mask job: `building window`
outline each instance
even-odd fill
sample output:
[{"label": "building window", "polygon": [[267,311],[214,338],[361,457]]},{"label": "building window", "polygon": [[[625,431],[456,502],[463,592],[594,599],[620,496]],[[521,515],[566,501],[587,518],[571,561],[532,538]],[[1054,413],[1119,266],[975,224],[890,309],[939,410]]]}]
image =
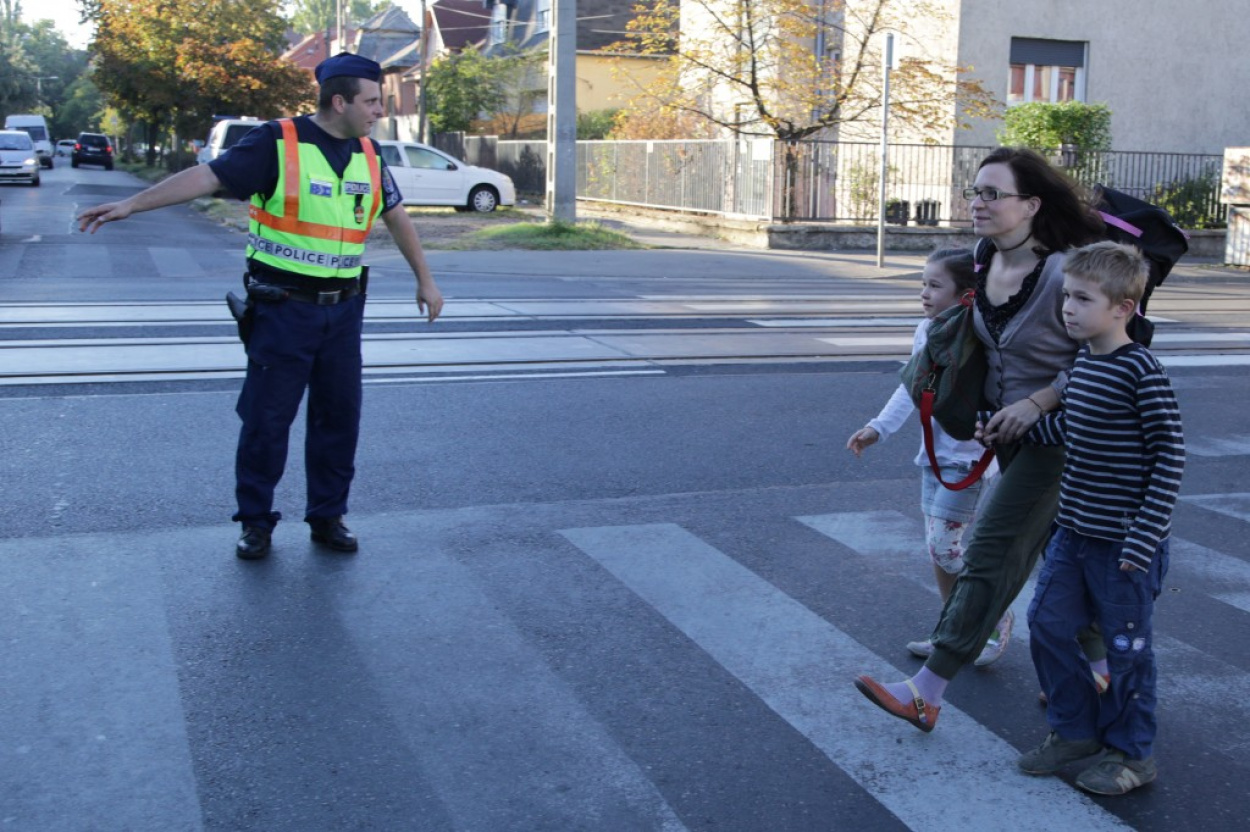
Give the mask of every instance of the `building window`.
[{"label": "building window", "polygon": [[551,4],[551,0],[536,0],[535,15],[536,31],[540,33],[550,31]]},{"label": "building window", "polygon": [[1055,103],[1065,101],[1086,101],[1086,70],[1088,43],[1028,38],[1011,38],[1010,70],[1007,101],[1008,105],[1038,101]]},{"label": "building window", "polygon": [[504,43],[507,39],[507,7],[501,3],[494,5],[491,9],[491,17],[489,27],[489,41],[490,45],[496,45]]}]

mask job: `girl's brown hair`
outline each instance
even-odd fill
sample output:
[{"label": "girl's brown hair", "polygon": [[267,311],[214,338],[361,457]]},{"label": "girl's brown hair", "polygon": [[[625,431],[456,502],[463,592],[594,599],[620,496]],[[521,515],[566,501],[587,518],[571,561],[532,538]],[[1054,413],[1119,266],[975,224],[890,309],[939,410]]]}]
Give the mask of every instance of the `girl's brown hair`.
[{"label": "girl's brown hair", "polygon": [[941,265],[954,281],[957,293],[961,295],[967,291],[975,289],[977,281],[977,276],[974,269],[974,258],[972,250],[961,248],[944,248],[936,250],[927,257],[927,262]]}]

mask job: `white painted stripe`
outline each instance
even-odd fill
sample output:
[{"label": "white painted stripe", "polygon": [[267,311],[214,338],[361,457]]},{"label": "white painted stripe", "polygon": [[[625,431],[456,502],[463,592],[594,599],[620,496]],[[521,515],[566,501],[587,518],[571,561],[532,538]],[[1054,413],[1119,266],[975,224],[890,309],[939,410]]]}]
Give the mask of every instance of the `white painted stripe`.
[{"label": "white painted stripe", "polygon": [[1177,355],[1162,353],[1156,353],[1156,358],[1166,367],[1209,367],[1232,366],[1250,366],[1250,354],[1225,354]]},{"label": "white painted stripe", "polygon": [[[1026,777],[1014,769],[1018,751],[948,703],[941,712],[942,728],[927,736],[885,715],[862,697],[850,683],[856,671],[892,679],[899,671],[755,574],[674,524],[568,529],[561,533],[634,591],[756,693],[766,704],[814,743],[865,790],[913,829],[1011,829],[1015,830],[1126,829],[1124,824],[1058,779]],[[951,800],[951,779],[931,776],[933,771],[958,771],[959,794],[976,795],[974,800]]]},{"label": "white painted stripe", "polygon": [[120,829],[200,830],[202,822],[173,645],[168,626],[161,570],[155,567],[170,550],[168,536],[150,535],[119,545],[107,536],[73,535],[54,538],[30,538],[0,542],[0,559],[7,567],[0,582],[0,632],[4,633],[4,657],[0,664],[0,737],[4,737],[0,773],[0,827],[31,830]]},{"label": "white painted stripe", "polygon": [[[1160,666],[1168,669],[1159,675],[1158,690],[1161,701],[1210,707],[1210,712],[1229,724],[1214,726],[1205,741],[1217,750],[1232,754],[1250,752],[1250,741],[1241,727],[1250,722],[1250,704],[1243,692],[1250,689],[1250,676],[1239,668],[1167,634],[1156,634],[1155,650]],[[896,573],[938,595],[930,570],[921,571],[916,565],[926,556],[920,523],[893,511],[851,512],[795,518],[804,524],[881,565],[881,571]],[[1191,575],[1227,588],[1208,593],[1214,598],[1242,610],[1250,611],[1250,564],[1198,545],[1173,537],[1171,567],[1167,584]],[[1010,607],[1017,617],[1013,637],[1024,642],[1023,661],[1028,662],[1028,608],[1035,594],[1036,582],[1030,578]],[[1213,496],[1239,498],[1250,513],[1250,494]]]},{"label": "white painted stripe", "polygon": [[[684,305],[689,309],[699,311],[743,311],[757,310],[761,313],[776,312],[789,308],[801,311],[808,309],[814,304],[810,301],[799,301],[787,298],[780,298],[768,300],[760,299],[749,301],[690,303]],[[822,304],[825,310],[811,310],[809,311],[842,312],[885,310],[914,310],[916,305],[914,299],[882,300],[863,302],[847,302],[834,298],[825,298]]]},{"label": "white painted stripe", "polygon": [[[799,522],[836,541],[862,556],[873,559],[883,571],[888,570],[938,596],[921,523],[898,512],[886,511],[851,512],[795,517]],[[1033,594],[1030,582],[1010,605],[1017,622],[1014,632],[1019,636],[1027,636],[1027,608]],[[934,608],[933,624],[937,621],[940,605]]]},{"label": "white painted stripe", "polygon": [[877,337],[843,337],[819,338],[818,341],[841,347],[892,347],[909,350],[914,342],[911,336],[879,336]]},{"label": "white painted stripe", "polygon": [[1185,496],[1179,498],[1189,503],[1242,520],[1250,522],[1250,492]]},{"label": "white painted stripe", "polygon": [[157,270],[162,277],[192,277],[205,275],[205,271],[195,260],[187,249],[171,247],[149,247],[148,251]]},{"label": "white painted stripe", "polygon": [[393,378],[365,377],[364,384],[387,384],[422,383],[460,381],[493,381],[497,380],[520,381],[536,379],[592,378],[601,377],[656,375],[665,375],[666,371],[659,369],[553,373],[532,373],[519,369],[514,373],[467,375],[446,375],[430,377],[417,377],[409,376]]},{"label": "white painted stripe", "polygon": [[919,322],[920,318],[894,317],[847,318],[827,318],[820,318],[747,319],[747,323],[763,327],[775,327],[794,328],[798,327],[829,328],[897,327],[904,326],[914,329]]},{"label": "white painted stripe", "polygon": [[1210,343],[1233,342],[1250,342],[1250,332],[1233,333],[1163,332],[1156,332],[1151,343]]},{"label": "white painted stripe", "polygon": [[[333,605],[348,626],[372,672],[369,682],[381,695],[459,829],[486,830],[505,828],[500,807],[516,805],[534,819],[536,829],[597,829],[610,817],[617,828],[680,832],[686,828],[652,782],[593,715],[465,567],[428,544],[414,555],[412,528],[388,524],[368,533],[373,569],[343,571],[344,588]],[[594,785],[558,790],[553,783]]]},{"label": "white painted stripe", "polygon": [[1250,454],[1250,435],[1245,434],[1226,437],[1186,437],[1185,446],[1186,453],[1191,455],[1209,457],[1221,457],[1246,455]]},{"label": "white painted stripe", "polygon": [[1198,544],[1174,537],[1171,541],[1172,567],[1183,574],[1197,575],[1217,587],[1207,591],[1210,596],[1246,612],[1250,612],[1250,563]]}]

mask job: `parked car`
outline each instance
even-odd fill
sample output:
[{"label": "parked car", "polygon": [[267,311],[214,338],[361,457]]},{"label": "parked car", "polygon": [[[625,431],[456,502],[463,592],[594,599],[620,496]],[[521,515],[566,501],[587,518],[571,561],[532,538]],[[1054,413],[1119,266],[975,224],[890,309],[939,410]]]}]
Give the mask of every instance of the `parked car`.
[{"label": "parked car", "polygon": [[26,132],[33,141],[37,157],[42,166],[51,169],[53,165],[53,147],[50,140],[50,133],[45,119],[42,115],[32,114],[15,114],[6,116],[5,123],[5,130],[20,130]]},{"label": "parked car", "polygon": [[67,157],[71,156],[76,143],[75,140],[69,139],[64,139],[57,142],[55,151],[55,155],[61,157]]},{"label": "parked car", "polygon": [[84,132],[79,135],[71,155],[71,166],[76,168],[83,164],[101,165],[107,170],[112,171],[114,166],[113,149],[111,142],[107,136],[102,134]]},{"label": "parked car", "polygon": [[0,134],[0,181],[24,181],[33,186],[40,186],[40,162],[36,154],[34,142],[27,132],[19,130],[2,130]]},{"label": "parked car", "polygon": [[416,142],[384,140],[379,142],[383,158],[399,188],[405,205],[436,206],[453,206],[460,210],[490,212],[501,206],[515,205],[516,193],[512,179],[496,171],[467,164],[439,150]]},{"label": "parked car", "polygon": [[197,152],[197,163],[204,164],[215,159],[239,141],[253,129],[263,123],[256,118],[241,118],[239,119],[223,119],[215,123],[211,129],[204,147]]}]

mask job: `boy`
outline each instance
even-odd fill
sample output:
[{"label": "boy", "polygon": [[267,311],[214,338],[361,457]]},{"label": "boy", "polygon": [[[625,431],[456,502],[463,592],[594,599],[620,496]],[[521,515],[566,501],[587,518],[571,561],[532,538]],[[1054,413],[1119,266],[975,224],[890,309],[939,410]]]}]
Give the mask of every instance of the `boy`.
[{"label": "boy", "polygon": [[[1032,775],[1054,774],[1065,766],[1105,751],[1075,782],[1080,789],[1100,795],[1122,795],[1157,778],[1151,747],[1155,736],[1156,671],[1153,654],[1152,610],[1168,565],[1170,517],[1179,489],[1185,457],[1179,411],[1167,375],[1147,348],[1133,342],[1125,331],[1146,285],[1148,266],[1137,248],[1101,241],[1073,252],[1064,264],[1063,317],[1069,336],[1083,343],[1071,372],[1060,410],[1045,415],[1029,433],[1029,441],[1067,446],[1056,531],[1048,547],[1028,615],[1033,660],[1047,701],[1047,719],[1052,731],[1040,747],[1019,757],[1018,768]],[[1100,697],[1077,641],[1077,633],[1092,623],[1098,623],[1107,647],[1111,684]]]}]

